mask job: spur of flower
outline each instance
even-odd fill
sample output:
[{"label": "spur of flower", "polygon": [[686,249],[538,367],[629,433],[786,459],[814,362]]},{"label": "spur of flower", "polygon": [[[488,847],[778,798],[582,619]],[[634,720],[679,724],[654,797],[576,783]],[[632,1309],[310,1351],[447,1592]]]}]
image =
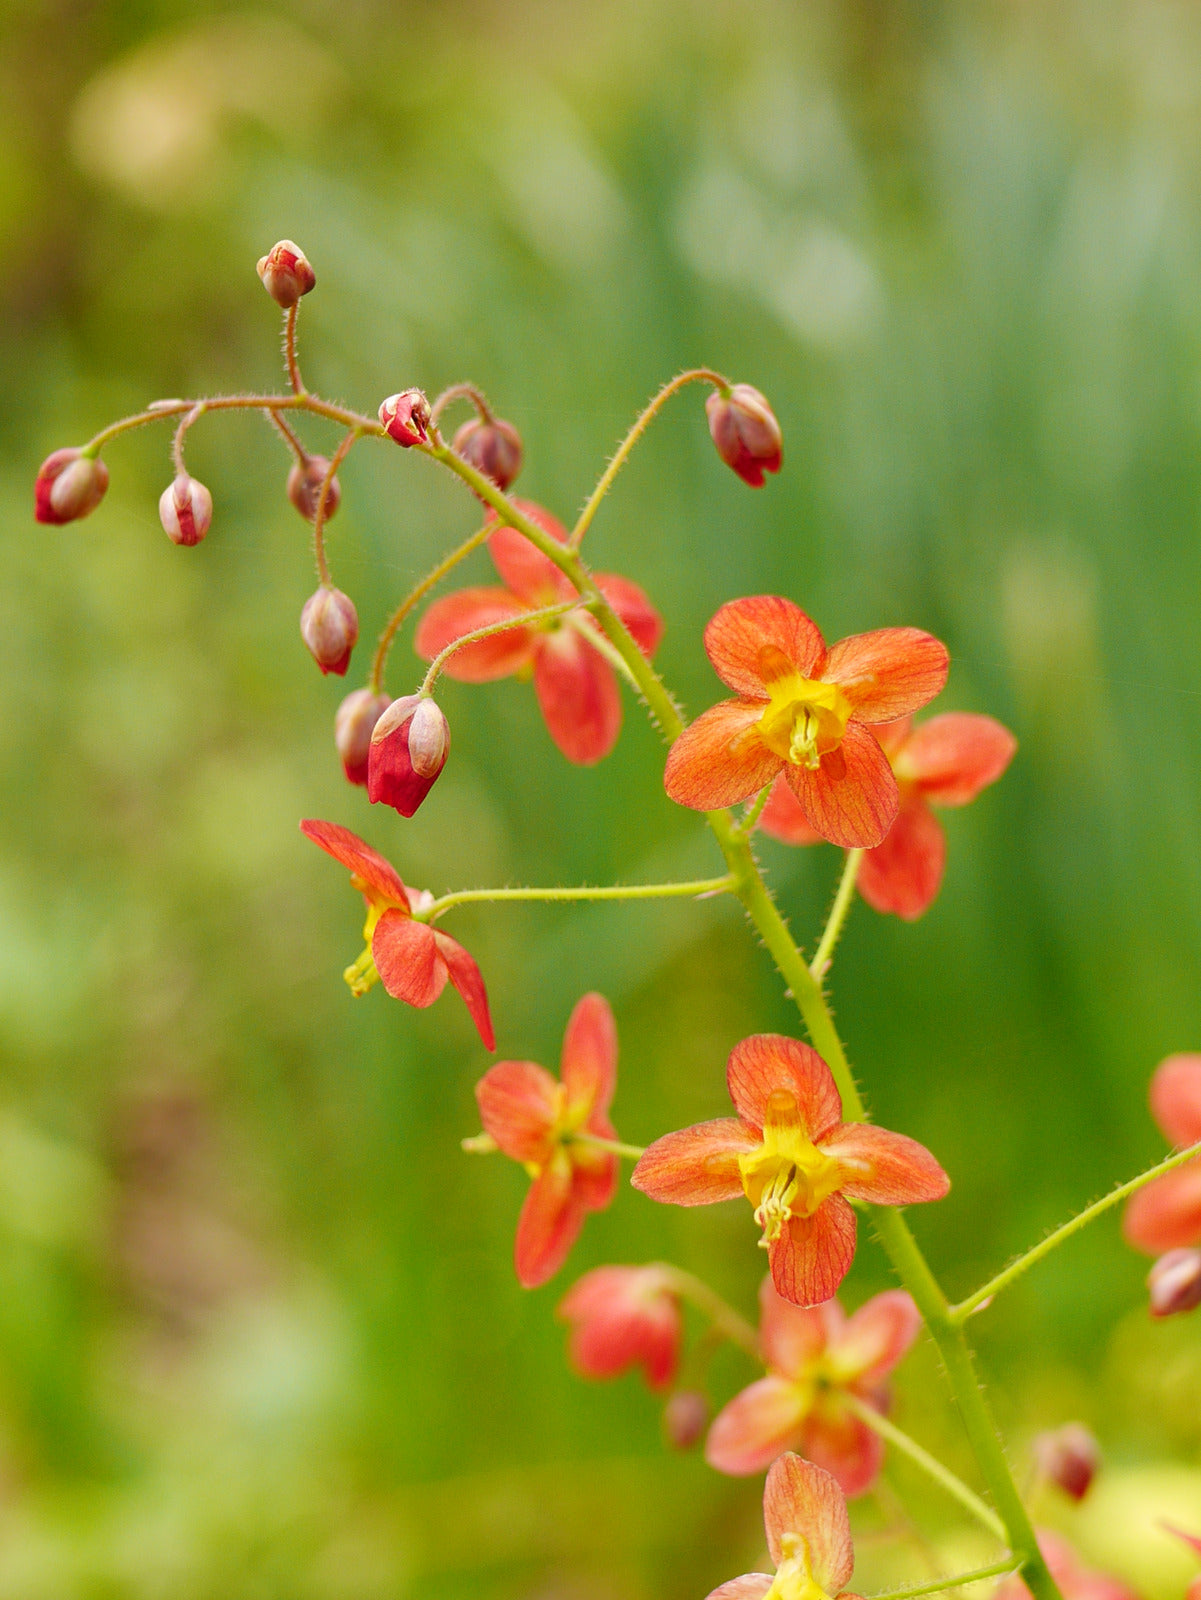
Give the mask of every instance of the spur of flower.
[{"label": "spur of flower", "polygon": [[[964,806],[1004,773],[1017,747],[1015,737],[1000,723],[984,714],[944,713],[915,726],[908,717],[873,730],[891,765],[900,796],[896,818],[882,842],[864,853],[856,884],[861,895],[875,910],[913,921],[928,909],[940,889],[945,863],[946,837],[932,807]],[[819,843],[823,836],[812,828],[783,773],[775,781],[759,821],[763,831],[791,845]]]},{"label": "spur of flower", "polygon": [[[528,613],[572,600],[578,592],[556,565],[514,528],[498,524],[487,545],[505,587],[468,587],[438,600],[425,612],[416,630],[415,649],[429,661],[455,640],[479,628],[512,619],[515,626],[464,646],[447,658],[445,674],[464,682],[485,682],[516,674],[532,673],[536,695],[552,739],[570,762],[591,766],[609,753],[617,740],[622,720],[621,696],[613,668],[592,640],[602,640],[597,624],[583,611],[525,626],[520,620]],[[648,659],[653,654],[663,633],[663,621],[640,587],[621,576],[595,574],[595,582]],[[548,512],[531,502],[516,499],[513,503],[553,539],[566,544],[568,531]]]},{"label": "spur of flower", "polygon": [[848,1497],[867,1492],[883,1463],[883,1440],[843,1402],[847,1394],[883,1412],[888,1405],[885,1377],[905,1355],[919,1332],[922,1320],[910,1295],[898,1289],[878,1294],[848,1318],[836,1298],[809,1309],[782,1300],[768,1277],[761,1287],[760,1341],[769,1374],[743,1390],[716,1416],[704,1448],[707,1461],[719,1471],[739,1475],[761,1472],[784,1451],[793,1449],[831,1474]]},{"label": "spur of flower", "polygon": [[432,1005],[449,981],[461,995],[487,1049],[496,1048],[484,983],[477,963],[461,945],[441,931],[414,917],[414,912],[424,913],[433,902],[428,892],[407,889],[389,862],[348,829],[328,822],[308,818],[299,824],[303,834],[350,870],[352,887],[362,892],[367,909],[363,952],[343,975],[355,996],[362,996],[379,980],[390,995],[421,1009]]},{"label": "spur of flower", "polygon": [[834,1478],[820,1467],[788,1452],[776,1460],[767,1475],[763,1505],[765,1529],[769,1553],[776,1566],[775,1575],[752,1573],[728,1581],[711,1592],[706,1600],[837,1600],[860,1600],[842,1588],[853,1572],[854,1558],[846,1499]]},{"label": "spur of flower", "polygon": [[518,1220],[514,1258],[518,1280],[529,1289],[544,1283],[562,1267],[588,1212],[605,1209],[615,1196],[617,1157],[606,1145],[617,1138],[607,1113],[615,1089],[617,1054],[616,1026],[609,1003],[598,993],[587,994],[578,1002],[569,1019],[562,1048],[560,1080],[532,1061],[502,1061],[493,1066],[476,1085],[476,1097],[488,1144],[468,1140],[468,1148],[498,1148],[524,1166],[533,1181]]},{"label": "spur of flower", "polygon": [[762,1033],[739,1042],[728,1057],[727,1087],[739,1117],[711,1121],[665,1135],[647,1148],[631,1175],[633,1185],[657,1201],[692,1206],[746,1196],[762,1231],[772,1280],[780,1296],[795,1305],[813,1306],[832,1298],[849,1269],[855,1252],[856,1220],[851,1199],[895,1206],[943,1198],[950,1180],[930,1152],[910,1138],[864,1122],[843,1123],[841,1099],[828,1066],[810,1046],[783,1036]]},{"label": "spur of flower", "polygon": [[[1201,1243],[1201,1155],[1149,1183],[1130,1198],[1123,1219],[1122,1230],[1128,1242],[1151,1255]],[[1166,1057],[1152,1076],[1149,1094],[1152,1116],[1168,1140],[1182,1148],[1201,1140],[1201,1054],[1183,1053]]]},{"label": "spur of flower", "polygon": [[643,1266],[605,1265],[581,1276],[557,1307],[557,1316],[572,1325],[567,1348],[573,1367],[585,1377],[607,1378],[639,1365],[649,1387],[657,1391],[671,1384],[678,1367],[684,1331],[678,1297],[672,1290],[669,1274],[662,1267],[652,1264]]},{"label": "spur of flower", "polygon": [[874,730],[924,706],[943,688],[949,667],[946,647],[931,635],[915,628],[888,628],[845,638],[828,649],[817,626],[794,602],[776,595],[735,600],[721,607],[705,628],[705,649],[717,674],[738,695],[707,710],[672,745],[665,772],[667,794],[681,804],[701,810],[719,809],[756,795],[782,773],[809,824],[822,837],[847,848],[872,848],[882,842],[898,812],[898,783]]}]

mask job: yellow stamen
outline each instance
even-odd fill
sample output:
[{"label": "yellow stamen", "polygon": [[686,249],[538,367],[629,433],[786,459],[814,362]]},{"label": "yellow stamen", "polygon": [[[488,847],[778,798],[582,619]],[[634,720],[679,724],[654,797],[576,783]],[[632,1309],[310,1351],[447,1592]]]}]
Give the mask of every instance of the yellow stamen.
[{"label": "yellow stamen", "polygon": [[755,1210],[755,1219],[763,1231],[764,1248],[779,1237],[790,1216],[809,1217],[841,1186],[843,1176],[839,1163],[815,1146],[803,1129],[796,1101],[790,1092],[778,1089],[768,1098],[761,1146],[739,1157],[739,1165],[744,1191]]},{"label": "yellow stamen", "polygon": [[806,679],[794,670],[782,670],[789,665],[778,650],[769,654],[764,648],[762,666],[769,697],[768,705],[757,724],[759,734],[765,744],[784,760],[813,770],[817,769],[823,756],[839,747],[853,709],[838,684]]},{"label": "yellow stamen", "polygon": [[[386,904],[376,901],[370,901],[363,932],[365,948],[356,961],[344,970],[343,976],[355,998],[365,995],[379,980],[379,973],[374,961],[371,945],[375,928],[384,911],[390,908]],[[363,881],[352,878],[352,883],[361,888]]]},{"label": "yellow stamen", "polygon": [[798,1533],[786,1532],[780,1538],[782,1558],[771,1587],[764,1596],[764,1600],[830,1600],[812,1574],[810,1549],[807,1541]]}]

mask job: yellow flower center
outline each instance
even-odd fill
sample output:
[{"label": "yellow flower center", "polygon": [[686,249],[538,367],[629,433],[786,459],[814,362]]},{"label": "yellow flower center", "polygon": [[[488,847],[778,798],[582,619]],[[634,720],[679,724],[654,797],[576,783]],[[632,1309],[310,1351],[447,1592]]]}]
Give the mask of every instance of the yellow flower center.
[{"label": "yellow flower center", "polygon": [[763,1231],[762,1244],[765,1248],[779,1236],[790,1216],[810,1217],[842,1184],[841,1165],[814,1145],[802,1128],[797,1102],[788,1091],[776,1090],[768,1099],[761,1146],[739,1157],[739,1167],[745,1194],[755,1209],[754,1218]]},{"label": "yellow flower center", "polygon": [[[379,973],[372,954],[372,939],[377,923],[388,905],[381,901],[369,900],[368,910],[363,932],[365,948],[356,961],[344,970],[343,976],[355,997],[360,997],[368,992],[379,980]],[[351,880],[353,886],[361,890],[365,889],[363,881],[356,873]]]},{"label": "yellow flower center", "polygon": [[760,652],[759,666],[769,697],[768,704],[757,724],[759,735],[768,748],[785,760],[812,770],[817,769],[823,756],[839,748],[853,708],[838,684],[803,678],[776,646],[764,646]]},{"label": "yellow flower center", "polygon": [[788,1532],[783,1534],[780,1541],[783,1557],[771,1587],[764,1596],[764,1600],[830,1600],[812,1575],[809,1545],[799,1534]]}]

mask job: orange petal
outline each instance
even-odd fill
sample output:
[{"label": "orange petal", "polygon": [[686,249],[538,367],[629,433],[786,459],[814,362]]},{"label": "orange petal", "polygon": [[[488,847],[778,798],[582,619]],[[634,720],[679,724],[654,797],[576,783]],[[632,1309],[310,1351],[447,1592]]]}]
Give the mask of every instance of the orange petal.
[{"label": "orange petal", "polygon": [[760,816],[759,825],[765,833],[789,845],[804,846],[823,842],[822,836],[810,826],[798,801],[792,792],[785,775],[782,771],[774,782],[766,804]]},{"label": "orange petal", "polygon": [[534,651],[534,680],[539,703],[553,740],[568,760],[581,765],[593,765],[609,753],[616,742],[622,722],[621,698],[612,668],[572,627],[563,627],[539,636]]},{"label": "orange petal", "polygon": [[922,797],[911,794],[903,798],[894,823],[882,843],[866,853],[861,862],[857,886],[864,900],[878,912],[894,914],[905,920],[914,920],[924,913],[938,893],[945,865],[946,841],[942,826]]},{"label": "orange petal", "polygon": [[906,1136],[862,1121],[844,1125],[821,1142],[822,1151],[838,1160],[843,1170],[842,1188],[847,1196],[878,1204],[901,1205],[941,1199],[949,1191],[950,1179],[925,1146]]},{"label": "orange petal", "polygon": [[781,1537],[790,1532],[800,1535],[808,1545],[812,1575],[821,1590],[831,1596],[837,1595],[852,1574],[854,1560],[845,1495],[827,1471],[788,1453],[775,1462],[768,1473],[764,1497],[764,1519],[770,1553],[777,1566],[784,1558]]},{"label": "orange petal", "polygon": [[776,1034],[757,1034],[742,1041],[732,1049],[727,1066],[727,1085],[732,1101],[745,1122],[762,1130],[768,1100],[775,1091],[786,1090],[796,1102],[803,1133],[815,1141],[841,1121],[841,1100],[828,1066],[812,1047],[794,1039]]},{"label": "orange petal", "polygon": [[735,1119],[717,1119],[665,1135],[650,1145],[638,1162],[630,1179],[633,1186],[657,1201],[689,1206],[707,1204],[739,1197],[744,1193],[737,1156],[760,1147],[760,1132]]},{"label": "orange petal", "polygon": [[809,1411],[809,1399],[795,1384],[779,1376],[770,1375],[749,1386],[734,1397],[715,1418],[706,1440],[705,1460],[717,1470],[732,1475],[748,1475],[763,1472],[784,1450],[798,1446],[802,1426]]},{"label": "orange petal", "polygon": [[[586,1211],[599,1211],[608,1207],[615,1196],[618,1172],[618,1158],[600,1149],[577,1143],[572,1147],[570,1155],[574,1171],[574,1196]],[[585,1125],[588,1132],[605,1139],[616,1140],[616,1133],[611,1123],[601,1115],[594,1113]]]},{"label": "orange petal", "polygon": [[797,606],[785,597],[758,596],[734,600],[722,606],[705,627],[704,645],[713,667],[727,686],[745,695],[760,696],[764,694],[759,655],[764,646],[771,646],[788,658],[802,678],[822,677],[827,655],[820,628]]},{"label": "orange petal", "polygon": [[838,1338],[847,1320],[837,1300],[832,1298],[818,1306],[802,1307],[785,1300],[777,1293],[769,1274],[760,1285],[760,1340],[765,1360],[769,1367],[787,1378],[800,1378],[823,1355],[828,1345]]},{"label": "orange petal", "polygon": [[1152,1113],[1164,1135],[1175,1144],[1185,1147],[1201,1138],[1201,1055],[1183,1053],[1170,1056],[1159,1065],[1152,1077],[1149,1094]]},{"label": "orange petal", "polygon": [[478,965],[472,956],[459,943],[440,931],[433,930],[438,952],[446,966],[452,984],[462,997],[487,1049],[491,1051],[495,1049],[495,1039],[484,982]]},{"label": "orange petal", "polygon": [[853,1381],[857,1388],[874,1388],[897,1364],[911,1347],[922,1326],[921,1316],[911,1296],[904,1290],[889,1290],[872,1297],[852,1315],[842,1330],[831,1340],[830,1363],[840,1380]]},{"label": "orange petal", "polygon": [[373,933],[371,945],[374,962],[386,992],[420,1009],[432,1005],[444,988],[448,975],[446,963],[440,959],[433,931],[425,924],[413,921],[408,912],[390,907],[380,918]]},{"label": "orange petal", "polygon": [[[578,592],[558,567],[523,534],[510,526],[500,526],[488,537],[489,552],[506,587],[532,608],[552,604],[561,599],[568,599]],[[547,512],[529,502],[519,502],[533,521],[560,543],[566,543],[566,530]]]},{"label": "orange petal", "polygon": [[566,1027],[561,1058],[561,1077],[569,1110],[585,1106],[603,1112],[607,1111],[615,1089],[618,1044],[615,1022],[611,1008],[603,995],[593,992],[582,997],[573,1010]]},{"label": "orange petal", "polygon": [[515,1242],[514,1263],[519,1282],[526,1288],[536,1288],[554,1275],[564,1263],[583,1225],[584,1212],[574,1196],[570,1163],[552,1160],[530,1187],[519,1218]]},{"label": "orange petal", "polygon": [[748,1574],[729,1580],[711,1592],[705,1600],[762,1600],[768,1593],[774,1581],[772,1576],[764,1574]]},{"label": "orange petal", "polygon": [[1122,1232],[1127,1241],[1142,1251],[1157,1255],[1169,1250],[1201,1243],[1201,1157],[1155,1180],[1130,1197],[1122,1222]]},{"label": "orange petal", "polygon": [[596,574],[594,580],[614,610],[630,632],[642,653],[650,659],[663,636],[664,624],[661,616],[638,585],[620,575]]},{"label": "orange petal", "polygon": [[409,904],[405,887],[391,864],[352,832],[338,825],[314,819],[305,819],[299,825],[302,833],[359,877],[377,897],[407,911]]},{"label": "orange petal", "polygon": [[943,806],[961,806],[973,800],[983,788],[996,781],[1007,768],[1017,748],[1017,741],[1010,731],[990,716],[966,713],[945,713],[932,718],[914,729],[893,761],[899,776],[916,784],[928,801]]},{"label": "orange petal", "polygon": [[569,1341],[569,1353],[573,1366],[586,1377],[609,1377],[635,1365],[642,1365],[648,1385],[654,1390],[668,1386],[677,1371],[683,1335],[682,1321],[677,1300],[665,1287],[657,1267],[605,1266],[583,1275],[563,1299],[555,1314],[574,1324]]},{"label": "orange petal", "polygon": [[561,1102],[559,1087],[552,1075],[535,1062],[521,1060],[498,1062],[477,1082],[475,1092],[483,1126],[504,1153],[519,1161],[540,1163],[547,1159],[551,1148],[549,1135],[558,1118]]},{"label": "orange petal", "polygon": [[774,1285],[781,1296],[797,1305],[812,1306],[829,1299],[835,1294],[853,1261],[856,1237],[856,1218],[853,1210],[841,1194],[833,1194],[810,1217],[791,1216],[778,1237],[769,1246],[769,1265]]},{"label": "orange petal", "polygon": [[883,1441],[869,1426],[840,1405],[836,1396],[831,1396],[807,1424],[801,1449],[805,1458],[831,1475],[847,1497],[859,1496],[871,1488],[882,1467],[884,1456]]},{"label": "orange petal", "polygon": [[899,802],[897,783],[887,758],[870,732],[861,723],[850,721],[838,749],[823,757],[816,771],[789,763],[784,772],[811,826],[825,839],[847,848],[872,848],[881,843],[895,819]]},{"label": "orange petal", "polygon": [[766,701],[729,700],[721,702],[700,715],[673,744],[668,754],[664,777],[666,793],[676,802],[699,810],[718,810],[760,792],[784,766],[781,758],[770,750],[753,728],[764,712]]},{"label": "orange petal", "polygon": [[844,638],[831,647],[822,678],[839,685],[854,708],[854,717],[863,722],[889,722],[921,708],[937,695],[945,685],[950,660],[944,643],[916,628],[886,628]]},{"label": "orange petal", "polygon": [[[502,588],[463,588],[433,603],[420,619],[414,639],[415,653],[429,661],[455,640],[476,629],[512,618],[521,619],[529,609],[517,596]],[[444,669],[448,677],[467,682],[486,682],[512,674],[529,663],[536,635],[527,628],[519,626],[465,646],[449,657]]]}]

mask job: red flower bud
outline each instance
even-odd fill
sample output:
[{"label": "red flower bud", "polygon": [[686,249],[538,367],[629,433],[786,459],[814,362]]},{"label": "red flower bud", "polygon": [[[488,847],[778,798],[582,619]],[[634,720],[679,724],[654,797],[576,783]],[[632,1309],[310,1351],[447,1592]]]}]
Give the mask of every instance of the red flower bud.
[{"label": "red flower bud", "polygon": [[[315,520],[322,487],[330,465],[329,460],[320,454],[307,457],[304,466],[297,464],[290,470],[287,481],[287,494],[290,501],[299,513],[310,522]],[[340,505],[340,485],[336,474],[331,481],[325,504],[325,518],[328,522]]]},{"label": "red flower bud", "polygon": [[507,421],[495,418],[488,420],[476,417],[463,424],[454,435],[451,447],[504,492],[519,475],[523,458],[523,446],[517,430]]},{"label": "red flower bud", "polygon": [[54,452],[41,464],[35,484],[35,517],[39,523],[59,525],[88,516],[100,502],[108,486],[109,472],[102,460],[85,456],[79,448],[64,448]]},{"label": "red flower bud", "polygon": [[416,443],[427,441],[427,429],[431,414],[428,400],[420,389],[412,388],[386,398],[379,408],[379,419],[389,436],[400,445],[407,448]]},{"label": "red flower bud", "polygon": [[180,473],[163,492],[159,501],[160,520],[169,538],[176,544],[182,546],[194,546],[204,538],[210,526],[213,508],[211,494],[205,486],[185,473]]},{"label": "red flower bud", "polygon": [[348,596],[333,587],[322,585],[306,602],[302,610],[300,627],[303,640],[323,674],[345,675],[359,629],[356,609]]},{"label": "red flower bud", "polygon": [[779,425],[765,397],[755,388],[746,384],[734,384],[727,396],[715,390],[706,402],[710,431],[719,455],[745,482],[754,487],[762,486],[765,472],[779,472],[782,462],[782,439]]},{"label": "red flower bud", "polygon": [[370,802],[391,804],[403,817],[413,816],[440,774],[449,752],[450,730],[444,715],[429,696],[411,695],[395,700],[379,717],[371,737],[367,780]]},{"label": "red flower bud", "polygon": [[678,1390],[670,1396],[664,1408],[663,1417],[664,1432],[669,1444],[674,1448],[681,1451],[691,1450],[698,1444],[708,1425],[710,1410],[708,1399],[703,1393],[693,1390]]},{"label": "red flower bud", "polygon": [[371,735],[380,717],[391,702],[386,694],[374,694],[368,687],[353,692],[342,701],[335,716],[335,743],[348,780],[354,784],[365,786],[368,780],[368,761]]},{"label": "red flower bud", "polygon": [[303,251],[292,240],[281,240],[257,264],[257,270],[264,287],[280,307],[288,309],[297,303],[300,297],[310,292],[315,285],[315,274]]},{"label": "red flower bud", "polygon": [[1201,1303],[1201,1250],[1190,1248],[1176,1248],[1164,1254],[1154,1263],[1147,1277],[1151,1316],[1163,1317],[1194,1309]]},{"label": "red flower bud", "polygon": [[1080,1423],[1068,1423],[1058,1429],[1039,1434],[1033,1442],[1034,1455],[1040,1471],[1046,1479],[1053,1482],[1074,1500],[1080,1501],[1088,1491],[1101,1462],[1100,1449],[1092,1433]]}]

